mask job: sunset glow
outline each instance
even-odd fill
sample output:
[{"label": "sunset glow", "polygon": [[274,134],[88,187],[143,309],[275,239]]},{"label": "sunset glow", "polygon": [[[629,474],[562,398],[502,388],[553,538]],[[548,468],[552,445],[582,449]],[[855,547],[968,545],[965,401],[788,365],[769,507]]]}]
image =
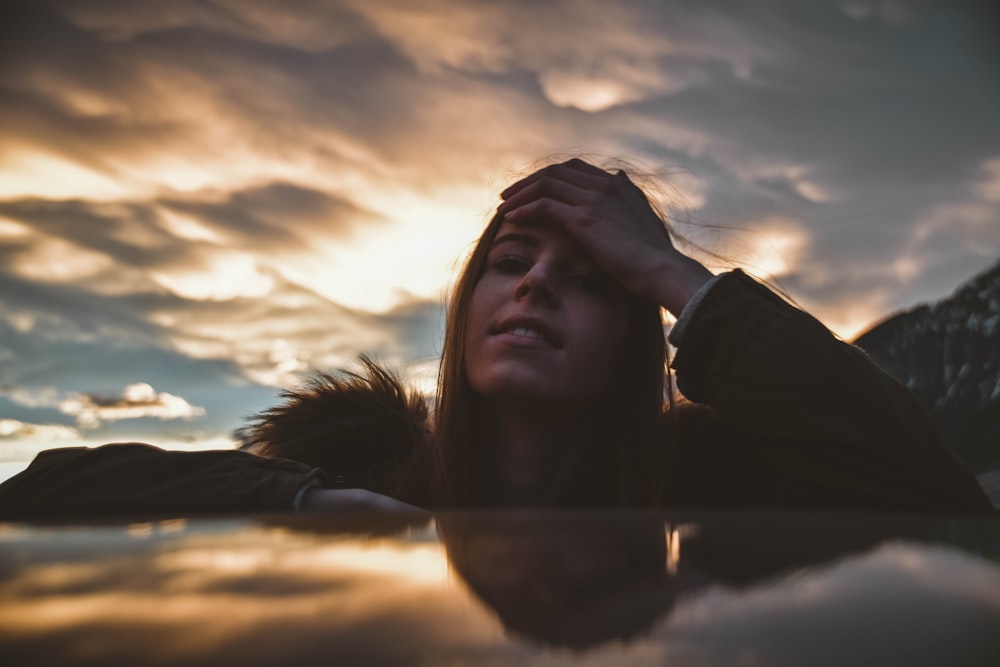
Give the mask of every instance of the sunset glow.
[{"label": "sunset glow", "polygon": [[[943,296],[1000,255],[995,206],[1000,199],[1000,138],[995,121],[1000,95],[986,21],[956,4],[888,12],[889,3],[855,2],[780,10],[751,3],[492,3],[326,0],[305,5],[264,2],[81,2],[47,0],[1,11],[0,26],[8,49],[0,117],[0,425],[0,463],[13,464],[43,446],[122,440],[181,443],[230,442],[230,432],[313,369],[350,365],[365,352],[401,369],[426,393],[433,393],[447,288],[508,184],[554,156],[584,154],[609,166],[619,157],[665,177],[663,203],[682,232],[705,250],[715,271],[738,266],[777,284],[846,339],[900,308]],[[157,410],[125,408],[127,387],[155,387]],[[112,411],[97,401],[110,396],[125,401]]]}]

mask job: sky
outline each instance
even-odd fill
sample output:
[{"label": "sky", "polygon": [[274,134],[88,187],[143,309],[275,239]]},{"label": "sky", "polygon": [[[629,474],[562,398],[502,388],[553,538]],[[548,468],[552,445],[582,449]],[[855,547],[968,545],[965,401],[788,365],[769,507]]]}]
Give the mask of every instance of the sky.
[{"label": "sky", "polygon": [[314,0],[34,1],[0,8],[0,478],[20,469],[35,451],[52,446],[138,440],[170,447],[226,447],[233,430],[313,369],[349,367],[365,352],[397,368],[426,391],[433,391],[447,288],[506,185],[548,161],[584,154],[604,165],[623,159],[660,184],[652,195],[715,271],[738,265],[779,287],[847,340],[898,309],[943,297],[1000,256],[1000,54],[990,2],[905,2],[896,0],[689,2]]}]

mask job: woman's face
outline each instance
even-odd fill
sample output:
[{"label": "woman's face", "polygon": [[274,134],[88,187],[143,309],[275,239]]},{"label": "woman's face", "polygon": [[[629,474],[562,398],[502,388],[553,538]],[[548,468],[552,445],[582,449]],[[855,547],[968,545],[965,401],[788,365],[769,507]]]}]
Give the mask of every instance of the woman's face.
[{"label": "woman's face", "polygon": [[486,269],[474,289],[469,310],[465,338],[465,370],[472,388],[489,401],[529,402],[534,406],[582,407],[598,398],[610,380],[628,328],[624,289],[610,280],[567,233],[547,223],[513,225],[503,222],[489,251]]}]

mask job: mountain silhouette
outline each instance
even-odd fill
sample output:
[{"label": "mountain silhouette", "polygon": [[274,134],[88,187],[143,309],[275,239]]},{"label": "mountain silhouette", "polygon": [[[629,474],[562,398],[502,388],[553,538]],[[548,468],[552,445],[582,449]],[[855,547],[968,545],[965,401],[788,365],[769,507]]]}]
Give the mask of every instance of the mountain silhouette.
[{"label": "mountain silhouette", "polygon": [[892,316],[858,337],[853,343],[867,352],[876,363],[907,386],[930,414],[941,434],[957,453],[977,472],[1000,466],[1000,261],[992,267],[958,287],[952,295],[935,303],[920,305]]}]

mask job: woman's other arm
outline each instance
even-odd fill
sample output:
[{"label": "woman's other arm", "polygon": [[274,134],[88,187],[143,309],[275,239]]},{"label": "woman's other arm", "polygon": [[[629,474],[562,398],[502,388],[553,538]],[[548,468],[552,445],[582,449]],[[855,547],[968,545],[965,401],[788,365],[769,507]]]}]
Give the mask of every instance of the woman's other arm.
[{"label": "woman's other arm", "polygon": [[749,486],[759,485],[763,493],[787,493],[800,506],[968,511],[990,509],[990,503],[972,475],[944,443],[925,412],[906,388],[882,371],[860,349],[840,341],[816,319],[788,303],[740,271],[723,276],[708,291],[688,319],[673,363],[681,392],[691,400],[712,406],[739,440],[731,446],[753,448],[746,460],[757,461],[753,475],[761,478],[742,480]]},{"label": "woman's other arm", "polygon": [[209,513],[291,511],[304,488],[326,484],[326,475],[319,469],[291,460],[262,457],[236,450],[202,451],[170,451],[139,443],[117,443],[95,448],[76,447],[50,450],[40,453],[27,469],[0,485],[0,518],[10,520],[67,519],[120,516],[155,515],[184,515]]}]

